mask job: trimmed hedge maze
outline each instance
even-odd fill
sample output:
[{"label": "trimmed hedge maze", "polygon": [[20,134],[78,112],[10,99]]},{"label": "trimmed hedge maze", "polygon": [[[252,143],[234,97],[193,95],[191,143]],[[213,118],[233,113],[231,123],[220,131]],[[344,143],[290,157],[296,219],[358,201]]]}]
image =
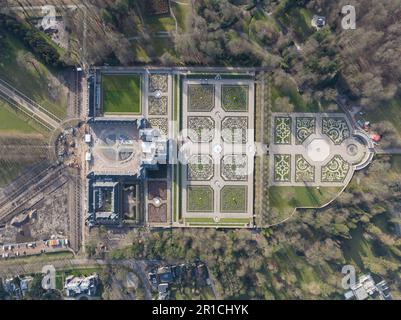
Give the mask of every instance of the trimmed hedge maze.
[{"label": "trimmed hedge maze", "polygon": [[149,118],[148,120],[150,124],[151,128],[155,128],[159,129],[160,133],[165,136],[169,135],[168,134],[168,122],[167,118]]},{"label": "trimmed hedge maze", "polygon": [[332,117],[334,118],[323,118],[322,121],[322,130],[323,134],[327,135],[333,142],[334,144],[339,145],[345,140],[349,138],[350,138],[350,131],[346,121],[344,118],[336,118]]},{"label": "trimmed hedge maze", "polygon": [[315,133],[316,133],[316,118],[312,117],[297,117],[296,120],[296,144],[303,144],[308,137]]},{"label": "trimmed hedge maze", "polygon": [[237,143],[242,144],[247,143],[248,117],[242,116],[240,117],[227,117],[223,119],[222,124],[222,137],[225,142],[230,143]]},{"label": "trimmed hedge maze", "polygon": [[148,104],[149,115],[166,115],[167,113],[167,98],[166,96],[158,97],[160,98],[153,96],[149,96],[148,103]]},{"label": "trimmed hedge maze", "polygon": [[314,182],[315,180],[315,169],[302,155],[298,154],[295,157],[295,166],[296,164],[295,171],[295,181],[298,182]]},{"label": "trimmed hedge maze", "polygon": [[188,162],[188,166],[187,179],[190,181],[200,181],[211,180],[214,175],[214,169],[213,160],[210,155],[193,155]]},{"label": "trimmed hedge maze", "polygon": [[222,178],[226,181],[246,181],[248,177],[248,156],[245,154],[236,154],[232,155],[225,155],[221,161],[221,174]]},{"label": "trimmed hedge maze", "polygon": [[274,120],[274,143],[277,144],[291,144],[291,135],[292,131],[291,128],[292,118],[290,117],[275,117]]},{"label": "trimmed hedge maze", "polygon": [[204,143],[211,142],[213,139],[215,134],[214,129],[215,131],[215,121],[211,117],[207,117],[189,116],[188,119],[188,137],[194,142],[206,142]]},{"label": "trimmed hedge maze", "polygon": [[285,154],[275,154],[274,157],[274,180],[277,182],[290,182],[291,180],[291,155]]},{"label": "trimmed hedge maze", "polygon": [[346,177],[350,168],[350,166],[348,162],[343,159],[340,155],[335,155],[326,165],[322,167],[321,178],[322,182],[343,182]]},{"label": "trimmed hedge maze", "polygon": [[148,88],[150,92],[154,92],[158,90],[164,93],[166,93],[168,90],[168,78],[167,74],[150,74],[149,77],[149,83]]},{"label": "trimmed hedge maze", "polygon": [[215,104],[215,89],[214,85],[206,84],[189,84],[188,87],[188,111],[193,112],[206,112],[210,111],[214,108]]}]

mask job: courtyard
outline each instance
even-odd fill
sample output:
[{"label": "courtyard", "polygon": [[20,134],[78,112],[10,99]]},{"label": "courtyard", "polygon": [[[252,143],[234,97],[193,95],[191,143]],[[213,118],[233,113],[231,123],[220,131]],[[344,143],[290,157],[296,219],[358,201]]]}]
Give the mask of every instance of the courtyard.
[{"label": "courtyard", "polygon": [[141,114],[141,78],[139,74],[132,74],[128,75],[122,74],[108,74],[102,76],[102,101],[104,114]]},{"label": "courtyard", "polygon": [[93,143],[89,150],[91,153],[91,161],[88,161],[88,170],[98,174],[129,175],[133,175],[139,172],[142,150],[141,144],[139,140],[139,132],[134,122],[98,122],[91,125],[91,132]]}]

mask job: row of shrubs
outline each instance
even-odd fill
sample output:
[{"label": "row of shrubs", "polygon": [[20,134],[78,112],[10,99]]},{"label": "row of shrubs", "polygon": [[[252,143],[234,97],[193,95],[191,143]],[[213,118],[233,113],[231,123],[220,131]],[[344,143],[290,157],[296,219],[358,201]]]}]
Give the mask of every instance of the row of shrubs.
[{"label": "row of shrubs", "polygon": [[45,38],[42,33],[29,23],[21,21],[14,17],[2,14],[0,14],[0,30],[4,30],[8,31],[16,36],[36,55],[48,65],[55,67],[65,67],[66,65],[56,48],[49,43]]}]

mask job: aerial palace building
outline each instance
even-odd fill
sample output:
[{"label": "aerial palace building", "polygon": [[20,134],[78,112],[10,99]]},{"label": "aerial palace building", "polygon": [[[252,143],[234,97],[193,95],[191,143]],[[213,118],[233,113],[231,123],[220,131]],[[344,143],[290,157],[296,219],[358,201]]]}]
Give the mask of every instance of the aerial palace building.
[{"label": "aerial palace building", "polygon": [[205,227],[254,227],[253,209],[254,123],[254,84],[255,72],[251,69],[219,69],[139,68],[116,68],[102,67],[92,69],[87,79],[88,95],[86,141],[87,205],[87,223],[90,227],[98,225],[121,225],[161,227]]}]

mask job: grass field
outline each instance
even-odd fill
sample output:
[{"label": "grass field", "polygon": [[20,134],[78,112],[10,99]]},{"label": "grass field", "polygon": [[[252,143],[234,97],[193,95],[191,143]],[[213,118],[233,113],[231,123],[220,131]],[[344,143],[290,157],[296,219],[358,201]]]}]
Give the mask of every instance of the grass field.
[{"label": "grass field", "polygon": [[224,186],[221,191],[221,195],[220,204],[222,212],[246,212],[247,208],[247,186]]},{"label": "grass field", "polygon": [[[38,132],[36,131],[34,127],[28,124],[34,120],[27,121],[18,114],[6,103],[0,100],[0,138],[5,136],[10,137],[18,136],[25,137],[28,139],[34,134],[36,136]],[[4,186],[11,182],[11,181],[23,171],[24,167],[29,164],[16,160],[4,159],[0,154],[0,187]]]},{"label": "grass field", "polygon": [[0,60],[0,78],[8,82],[29,97],[60,118],[64,118],[67,113],[67,92],[65,87],[57,77],[61,77],[61,73],[55,70],[52,70],[39,61],[25,48],[21,42],[11,35],[6,35],[5,39],[6,49]]},{"label": "grass field", "polygon": [[311,24],[312,15],[310,11],[304,8],[300,8],[295,6],[290,8],[285,11],[286,3],[292,0],[288,0],[286,1],[282,1],[275,11],[274,16],[285,26],[291,26],[297,39],[302,42],[306,41],[307,39],[314,31]]},{"label": "grass field", "polygon": [[185,218],[185,223],[186,223],[190,226],[197,226],[202,227],[200,226],[215,227],[244,227],[250,223],[250,219],[248,218],[222,218],[217,222],[212,218],[200,218],[188,217],[190,218]]},{"label": "grass field", "polygon": [[104,113],[135,114],[141,114],[141,77],[139,74],[123,75],[108,75],[102,75],[103,108]]},{"label": "grass field", "polygon": [[162,31],[171,31],[175,29],[175,22],[173,18],[169,15],[167,16],[158,16],[146,17],[145,20],[145,25],[148,30],[152,33],[154,33]]},{"label": "grass field", "polygon": [[399,124],[401,123],[401,96],[398,96],[386,104],[381,106],[378,108],[374,108],[374,110],[368,111],[362,117],[362,119],[370,121],[373,123],[376,123],[382,121],[388,121],[392,123],[399,134],[401,135],[401,128]]},{"label": "grass field", "polygon": [[171,3],[171,7],[177,20],[178,25],[184,32],[186,29],[186,22],[187,16],[191,9],[191,5],[190,5],[189,1],[181,0],[180,3],[174,2]]},{"label": "grass field", "polygon": [[2,187],[6,185],[12,181],[22,170],[23,169],[23,165],[19,163],[15,162],[11,163],[0,159],[0,187]]},{"label": "grass field", "polygon": [[30,133],[35,132],[35,129],[30,126],[27,122],[23,120],[14,113],[6,103],[1,100],[0,101],[0,132],[7,132]]},{"label": "grass field", "polygon": [[131,47],[132,45],[132,52],[137,62],[138,61],[139,61],[143,63],[150,63],[151,61],[151,57],[150,57],[148,52],[145,49],[140,40],[136,40],[138,41],[133,41]]},{"label": "grass field", "polygon": [[315,187],[280,187],[272,186],[269,189],[270,209],[275,209],[277,217],[273,217],[275,221],[270,223],[277,223],[291,215],[295,208],[317,208],[324,205],[336,197],[341,190],[341,187],[320,187],[319,189]]},{"label": "grass field", "polygon": [[317,103],[307,103],[298,91],[294,83],[292,83],[289,78],[287,83],[279,84],[272,83],[270,88],[271,92],[271,96],[272,112],[283,112],[280,108],[276,103],[276,99],[279,98],[288,97],[290,102],[294,107],[294,112],[320,112],[319,107]]},{"label": "grass field", "polygon": [[280,30],[275,21],[271,16],[269,16],[262,11],[258,11],[249,19],[248,24],[244,25],[244,30],[248,35],[250,39],[259,45],[266,45],[260,41],[257,37],[254,30],[254,26],[257,21],[262,21],[273,28],[278,32],[280,31]]},{"label": "grass field", "polygon": [[44,265],[47,262],[51,263],[52,261],[59,260],[68,260],[74,258],[74,256],[72,252],[66,251],[67,252],[62,252],[44,253],[37,255],[27,256],[9,259],[7,260],[0,260],[0,268],[3,266],[11,266],[16,265],[16,261],[18,261],[18,265],[31,264],[31,263],[42,264]]},{"label": "grass field", "polygon": [[198,212],[209,212],[213,211],[214,196],[212,188],[208,186],[188,186],[187,195],[187,211]]}]

